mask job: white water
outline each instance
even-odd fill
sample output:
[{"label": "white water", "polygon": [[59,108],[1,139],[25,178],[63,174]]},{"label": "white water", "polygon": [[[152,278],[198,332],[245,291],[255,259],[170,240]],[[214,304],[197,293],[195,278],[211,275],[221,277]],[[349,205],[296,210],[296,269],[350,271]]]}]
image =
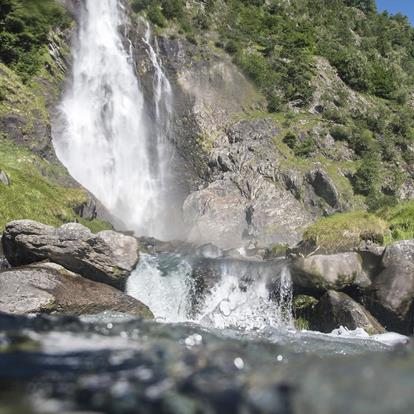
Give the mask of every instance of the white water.
[{"label": "white water", "polygon": [[54,143],[57,154],[75,178],[95,195],[114,216],[123,222],[125,227],[141,235],[150,235],[161,239],[169,237],[166,224],[169,213],[166,207],[168,201],[163,193],[168,169],[168,153],[165,135],[168,127],[168,118],[171,112],[172,98],[171,87],[164,74],[154,51],[150,44],[150,33],[148,28],[145,39],[155,72],[154,87],[155,113],[157,129],[149,128],[145,108],[143,94],[133,67],[131,52],[125,49],[119,30],[121,26],[126,24],[126,18],[118,0],[85,0],[81,7],[78,34],[73,47],[73,78],[60,107],[62,119],[54,129]]},{"label": "white water", "polygon": [[[192,266],[186,259],[175,255],[157,256],[142,255],[139,265],[128,280],[127,293],[146,304],[153,312],[157,319],[167,322],[180,322],[189,321],[198,323],[204,326],[221,329],[228,328],[235,328],[248,331],[255,330],[263,330],[269,328],[293,327],[292,312],[292,290],[290,274],[287,266],[283,266],[278,276],[278,296],[274,298],[268,288],[265,272],[259,270],[253,274],[252,270],[240,263],[234,264],[224,261],[220,263],[218,271],[219,279],[213,287],[194,299],[192,295],[200,295],[199,291],[194,293],[194,280],[192,276]],[[193,300],[202,302],[195,312],[192,306]],[[241,274],[249,279],[248,282],[241,280]]]}]

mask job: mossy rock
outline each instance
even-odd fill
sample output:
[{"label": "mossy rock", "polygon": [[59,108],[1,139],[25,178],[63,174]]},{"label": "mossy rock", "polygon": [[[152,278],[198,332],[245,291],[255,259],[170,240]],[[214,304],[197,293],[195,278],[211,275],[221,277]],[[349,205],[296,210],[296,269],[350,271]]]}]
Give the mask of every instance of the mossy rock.
[{"label": "mossy rock", "polygon": [[320,219],[315,223],[307,228],[304,233],[303,239],[306,244],[315,245],[318,249],[318,253],[332,253],[349,251],[360,246],[361,243],[367,241],[382,245],[389,233],[388,225],[386,221],[376,215],[365,212],[352,212],[348,213],[337,214],[330,217]]}]

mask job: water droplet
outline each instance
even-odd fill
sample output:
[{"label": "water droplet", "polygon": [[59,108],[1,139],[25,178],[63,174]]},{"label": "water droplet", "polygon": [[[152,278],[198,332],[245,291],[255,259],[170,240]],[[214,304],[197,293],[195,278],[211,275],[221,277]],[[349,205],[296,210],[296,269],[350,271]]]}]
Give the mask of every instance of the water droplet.
[{"label": "water droplet", "polygon": [[238,357],[234,359],[234,364],[237,369],[241,370],[243,369],[245,365],[243,359],[239,357]]},{"label": "water droplet", "polygon": [[283,359],[283,355],[278,355],[277,357],[277,361],[280,362],[282,362],[284,358]]}]

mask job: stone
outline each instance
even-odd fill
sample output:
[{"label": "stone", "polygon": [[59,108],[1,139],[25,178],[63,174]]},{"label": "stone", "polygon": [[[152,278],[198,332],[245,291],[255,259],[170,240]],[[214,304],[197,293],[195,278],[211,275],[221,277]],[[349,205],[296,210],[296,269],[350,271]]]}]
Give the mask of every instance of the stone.
[{"label": "stone", "polygon": [[329,333],[342,326],[350,330],[361,328],[371,335],[384,333],[385,329],[363,306],[356,302],[345,293],[330,290],[323,295],[313,311],[311,319],[311,329],[317,330],[322,332]]},{"label": "stone", "polygon": [[0,183],[1,183],[6,186],[9,186],[10,184],[10,180],[6,173],[2,170],[0,170]]},{"label": "stone", "polygon": [[306,177],[307,181],[311,184],[314,190],[316,195],[322,198],[330,207],[335,208],[339,208],[340,202],[340,197],[338,192],[333,182],[326,172],[320,169],[316,169],[307,173]]},{"label": "stone", "polygon": [[12,266],[21,266],[45,260],[50,260],[63,266],[69,270],[95,281],[108,284],[119,289],[123,289],[127,278],[139,261],[138,241],[133,237],[112,231],[104,231],[95,235],[88,229],[79,223],[69,223],[57,228],[28,220],[13,221],[6,225],[2,240],[5,257]]},{"label": "stone", "polygon": [[383,270],[374,278],[371,290],[372,294],[370,303],[370,307],[373,314],[390,330],[405,334],[412,334],[414,327],[414,240],[408,240],[395,243],[386,248],[382,261],[382,266]]},{"label": "stone", "polygon": [[94,282],[74,273],[55,263],[39,263],[0,272],[0,312],[16,314],[41,313],[66,314],[76,315],[95,314],[107,311],[120,312],[138,316],[148,319],[153,317],[151,312],[144,304],[112,287],[101,283]]},{"label": "stone", "polygon": [[371,285],[371,281],[364,271],[362,265],[362,258],[357,252],[349,252],[331,255],[317,255],[297,258],[292,264],[292,278],[296,286],[304,290],[312,293],[316,291],[320,291],[332,289],[337,290],[341,290],[347,287],[354,286],[364,289]]}]

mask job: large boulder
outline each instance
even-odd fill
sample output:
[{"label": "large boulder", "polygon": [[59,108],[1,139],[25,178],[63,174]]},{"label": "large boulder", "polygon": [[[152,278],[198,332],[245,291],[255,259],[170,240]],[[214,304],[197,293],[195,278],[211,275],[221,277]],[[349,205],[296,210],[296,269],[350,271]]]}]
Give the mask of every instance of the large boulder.
[{"label": "large boulder", "polygon": [[351,330],[361,328],[371,335],[376,334],[384,333],[385,329],[381,325],[365,308],[343,292],[338,292],[330,290],[323,295],[313,312],[311,320],[311,328],[323,332],[332,332],[333,330],[342,326]]},{"label": "large boulder", "polygon": [[382,261],[383,270],[373,281],[371,303],[370,302],[371,310],[374,314],[389,330],[394,330],[406,334],[412,334],[414,327],[414,240],[407,240],[398,242],[386,248]]},{"label": "large boulder", "polygon": [[2,240],[5,256],[12,266],[21,266],[45,260],[49,260],[59,264],[72,271],[92,280],[111,285],[119,289],[123,289],[127,278],[139,261],[138,242],[135,238],[112,231],[104,231],[95,235],[88,229],[79,223],[69,223],[57,228],[29,220],[13,221],[6,225]]},{"label": "large boulder", "polygon": [[317,255],[306,257],[301,257],[295,260],[292,265],[292,277],[295,285],[300,289],[311,292],[329,290],[329,289],[340,290],[352,286],[364,289],[370,286],[371,282],[369,278],[363,270],[363,264],[361,256],[357,253],[353,252],[345,253],[331,255]]},{"label": "large boulder", "polygon": [[142,303],[112,287],[107,285],[91,281],[71,272],[59,265],[52,263],[38,263],[0,272],[0,312],[19,314],[36,313],[52,313],[78,315],[99,313],[105,311],[115,311],[140,316],[147,319],[153,317],[151,311]]}]

